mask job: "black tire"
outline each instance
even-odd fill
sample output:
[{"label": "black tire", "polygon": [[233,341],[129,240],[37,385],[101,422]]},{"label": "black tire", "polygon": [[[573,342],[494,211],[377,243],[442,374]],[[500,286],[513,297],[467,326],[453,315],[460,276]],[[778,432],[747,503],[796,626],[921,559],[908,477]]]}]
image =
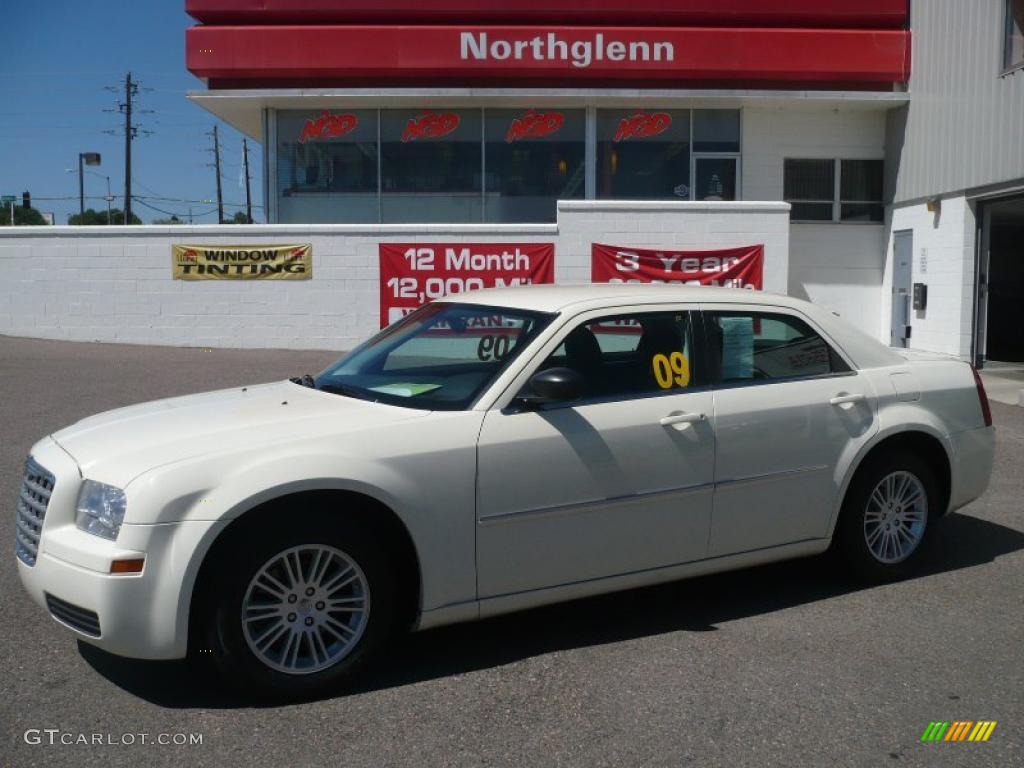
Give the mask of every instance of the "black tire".
[{"label": "black tire", "polygon": [[[205,619],[205,648],[228,683],[240,693],[284,701],[312,699],[341,691],[357,677],[394,634],[399,614],[399,586],[391,553],[368,528],[341,514],[303,512],[304,520],[297,522],[295,511],[281,511],[288,523],[270,522],[269,516],[260,516],[237,536],[228,550],[219,551],[223,560],[208,583],[207,612]],[[243,603],[252,579],[268,561],[293,548],[310,545],[326,545],[342,553],[361,570],[368,587],[368,611],[361,635],[344,656],[323,670],[304,674],[287,673],[271,667],[255,654],[245,636],[242,617]]]},{"label": "black tire", "polygon": [[[892,451],[869,457],[857,471],[846,493],[833,540],[833,549],[843,565],[857,577],[873,582],[885,582],[903,578],[913,570],[937,518],[942,514],[937,505],[939,497],[938,486],[932,467],[919,456],[903,451]],[[869,499],[876,488],[886,477],[895,472],[905,472],[915,477],[923,488],[926,501],[924,528],[917,543],[906,557],[898,562],[885,562],[869,548],[865,527]]]}]

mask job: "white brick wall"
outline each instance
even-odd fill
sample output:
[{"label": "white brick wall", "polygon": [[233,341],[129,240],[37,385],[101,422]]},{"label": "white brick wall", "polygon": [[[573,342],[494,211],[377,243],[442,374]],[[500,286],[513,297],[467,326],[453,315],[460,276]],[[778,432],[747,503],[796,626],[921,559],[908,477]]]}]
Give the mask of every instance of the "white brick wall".
[{"label": "white brick wall", "polygon": [[[743,196],[748,199],[782,199],[785,158],[844,159],[880,159],[884,157],[886,115],[885,111],[854,108],[831,110],[809,107],[802,110],[789,105],[775,109],[743,109]],[[788,293],[826,306],[871,335],[888,340],[888,323],[882,323],[882,289],[884,272],[885,230],[882,224],[842,223],[805,224],[794,223],[791,230]]]},{"label": "white brick wall", "polygon": [[[192,346],[348,349],[377,330],[379,314],[378,243],[429,241],[474,242],[554,242],[556,251],[556,282],[585,283],[590,281],[590,243],[601,242],[624,246],[715,248],[763,243],[765,247],[765,289],[786,293],[789,258],[788,206],[780,203],[669,203],[576,201],[559,203],[558,225],[337,225],[179,226],[10,228],[0,231],[0,334],[72,340]],[[171,245],[177,243],[224,244],[311,242],[314,254],[314,277],[308,281],[176,281],[171,278]]]},{"label": "white brick wall", "polygon": [[[894,208],[892,212],[891,229],[886,246],[886,267],[882,312],[887,335],[891,317],[891,292],[893,249],[893,233],[906,230],[913,231],[913,262],[912,281],[928,285],[928,305],[926,311],[911,311],[912,334],[910,348],[956,355],[965,360],[970,360],[973,321],[975,240],[976,221],[974,211],[964,196],[942,199],[939,215],[928,212],[925,204]],[[926,255],[927,271],[922,271],[922,252]]]}]

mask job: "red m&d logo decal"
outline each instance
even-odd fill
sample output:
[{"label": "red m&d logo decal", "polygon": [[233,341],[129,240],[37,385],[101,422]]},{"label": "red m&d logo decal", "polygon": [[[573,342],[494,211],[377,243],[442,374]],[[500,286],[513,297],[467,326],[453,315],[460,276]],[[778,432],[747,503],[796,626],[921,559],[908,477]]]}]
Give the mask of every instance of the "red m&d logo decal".
[{"label": "red m&d logo decal", "polygon": [[650,113],[638,112],[632,116],[621,120],[613,141],[618,142],[635,139],[649,138],[660,134],[667,130],[672,124],[672,117],[667,113]]},{"label": "red m&d logo decal", "polygon": [[563,127],[565,118],[563,114],[558,112],[540,113],[531,110],[523,116],[513,120],[506,135],[506,142],[511,143],[525,139],[536,139],[552,135]]},{"label": "red m&d logo decal", "polygon": [[307,120],[299,136],[299,142],[303,143],[312,140],[341,137],[353,131],[358,125],[358,119],[354,114],[333,115],[328,111],[324,111],[315,119]]},{"label": "red m&d logo decal", "polygon": [[426,111],[413,119],[409,120],[401,138],[402,143],[424,139],[435,139],[451,134],[460,126],[461,118],[455,113],[447,113],[437,114],[431,111]]}]

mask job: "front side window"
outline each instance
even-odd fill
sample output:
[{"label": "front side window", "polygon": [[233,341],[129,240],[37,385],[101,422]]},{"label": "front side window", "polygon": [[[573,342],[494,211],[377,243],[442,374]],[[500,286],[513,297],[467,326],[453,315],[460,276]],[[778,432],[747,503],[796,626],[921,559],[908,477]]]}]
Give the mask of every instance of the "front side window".
[{"label": "front side window", "polygon": [[382,223],[480,222],[482,218],[482,118],[480,110],[456,110],[437,108],[421,110],[381,110]]},{"label": "front side window", "polygon": [[1024,65],[1024,0],[1006,0],[1006,28],[1004,50],[1004,69],[1010,70]]},{"label": "front side window", "polygon": [[476,305],[436,302],[422,307],[360,346],[316,378],[316,388],[341,395],[425,410],[464,410],[553,318],[547,314]]},{"label": "front side window", "polygon": [[692,315],[686,311],[678,311],[611,316],[582,323],[571,331],[563,342],[541,366],[540,370],[559,367],[571,368],[580,374],[586,383],[586,399],[622,399],[660,393],[685,391],[703,384],[703,369],[694,353]]},{"label": "front side window", "polygon": [[835,374],[850,371],[849,367],[821,336],[802,320],[791,315],[741,311],[705,312],[712,381],[717,384],[730,385]]}]

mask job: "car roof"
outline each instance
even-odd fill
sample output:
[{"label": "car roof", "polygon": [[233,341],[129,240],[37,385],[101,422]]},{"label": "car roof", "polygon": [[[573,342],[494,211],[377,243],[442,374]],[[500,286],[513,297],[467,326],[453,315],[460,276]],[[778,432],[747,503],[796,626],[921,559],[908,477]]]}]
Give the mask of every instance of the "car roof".
[{"label": "car roof", "polygon": [[614,284],[564,285],[546,284],[513,287],[484,289],[460,294],[452,294],[438,301],[478,304],[544,312],[559,312],[578,304],[592,304],[598,307],[605,303],[612,306],[633,303],[685,302],[690,303],[761,303],[776,306],[793,306],[806,303],[782,295],[741,289],[671,284]]},{"label": "car roof", "polygon": [[675,303],[712,304],[740,304],[793,309],[811,319],[848,355],[856,368],[871,368],[904,364],[906,359],[874,337],[855,327],[829,310],[806,301],[785,295],[742,289],[671,284],[623,284],[557,285],[551,284],[485,289],[450,295],[437,301],[453,303],[464,303],[540,312],[576,314],[605,307],[613,308],[626,305]]}]

